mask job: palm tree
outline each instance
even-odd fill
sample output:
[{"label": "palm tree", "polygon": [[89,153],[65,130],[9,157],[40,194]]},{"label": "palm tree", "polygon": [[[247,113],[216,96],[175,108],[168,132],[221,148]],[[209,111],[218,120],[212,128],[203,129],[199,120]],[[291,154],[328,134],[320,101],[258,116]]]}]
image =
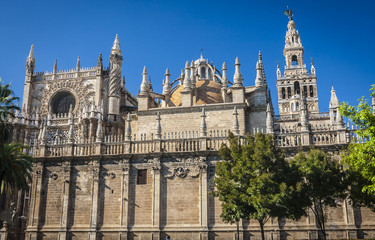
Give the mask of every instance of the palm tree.
[{"label": "palm tree", "polygon": [[9,125],[7,120],[11,117],[14,117],[14,110],[18,110],[18,107],[14,106],[13,102],[19,98],[13,96],[13,92],[10,87],[10,84],[2,84],[1,79],[0,80],[0,193],[2,193],[5,188],[8,187],[12,190],[21,189],[28,190],[28,183],[31,179],[32,166],[34,159],[30,156],[24,153],[23,149],[28,148],[20,143],[10,143]]},{"label": "palm tree", "polygon": [[28,189],[28,184],[31,180],[31,176],[32,166],[34,159],[30,156],[24,153],[23,154],[23,149],[28,148],[19,143],[6,143],[1,145],[0,146],[0,193],[2,193],[4,189],[8,188],[13,189]]}]

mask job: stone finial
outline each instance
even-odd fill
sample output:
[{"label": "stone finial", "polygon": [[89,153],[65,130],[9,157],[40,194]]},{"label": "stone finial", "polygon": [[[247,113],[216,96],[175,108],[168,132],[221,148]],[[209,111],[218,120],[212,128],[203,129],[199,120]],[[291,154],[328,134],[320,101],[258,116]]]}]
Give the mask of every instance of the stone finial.
[{"label": "stone finial", "polygon": [[79,71],[80,71],[80,59],[79,55],[77,59],[76,70]]},{"label": "stone finial", "polygon": [[270,101],[267,105],[266,118],[266,133],[268,134],[272,134],[273,132],[273,124],[272,109]]},{"label": "stone finial", "polygon": [[227,67],[225,62],[223,62],[222,69],[222,78],[221,83],[222,81],[222,86],[223,88],[227,88],[228,86],[227,70]]},{"label": "stone finial", "polygon": [[103,136],[102,121],[102,116],[100,113],[99,116],[100,114],[97,127],[96,136],[96,142],[99,143],[103,141]]},{"label": "stone finial", "polygon": [[339,102],[333,86],[332,85],[331,94],[331,100],[330,98],[329,108],[338,108],[339,106]]},{"label": "stone finial", "polygon": [[316,75],[316,70],[314,66],[313,58],[311,58],[311,74]]},{"label": "stone finial", "polygon": [[158,110],[156,120],[157,120],[156,129],[156,136],[155,134],[156,139],[161,139],[161,120],[160,113]]},{"label": "stone finial", "polygon": [[53,73],[56,74],[57,72],[57,59],[55,59],[53,70]]},{"label": "stone finial", "polygon": [[206,118],[205,108],[203,106],[201,116],[200,136],[201,137],[206,137],[207,135],[207,127],[205,118]]},{"label": "stone finial", "polygon": [[191,80],[189,76],[189,63],[190,62],[186,61],[185,68],[185,73],[183,85],[184,87],[184,91],[190,91],[191,89]]},{"label": "stone finial", "polygon": [[121,54],[120,44],[119,41],[118,34],[116,34],[116,38],[115,38],[111,52],[111,54]]},{"label": "stone finial", "polygon": [[34,52],[34,45],[32,44],[30,49],[29,54],[27,58],[27,64],[29,65],[33,63],[35,63]]},{"label": "stone finial", "polygon": [[102,69],[103,65],[102,60],[102,53],[100,53],[98,58],[97,67],[98,68]]},{"label": "stone finial", "polygon": [[280,79],[281,77],[281,73],[279,64],[279,60],[277,63],[277,69],[276,73],[277,75],[277,79]]},{"label": "stone finial", "polygon": [[263,75],[261,65],[258,59],[256,66],[256,73],[257,71],[255,82],[255,86],[258,87],[263,87],[264,79],[263,80]]},{"label": "stone finial", "polygon": [[144,66],[143,73],[142,72],[143,77],[140,89],[141,89],[141,94],[144,94],[148,92],[148,85],[147,78],[148,74],[147,71],[146,66]]},{"label": "stone finial", "polygon": [[238,116],[237,107],[235,106],[233,110],[233,131],[234,135],[239,135],[239,125]]},{"label": "stone finial", "polygon": [[125,139],[126,141],[130,141],[131,139],[131,116],[129,112],[127,115],[127,117],[125,127]]},{"label": "stone finial", "polygon": [[238,86],[242,86],[242,84],[243,80],[242,75],[240,71],[240,64],[239,59],[240,58],[236,57],[235,62],[235,68],[234,79],[233,77],[234,81],[234,85]]}]

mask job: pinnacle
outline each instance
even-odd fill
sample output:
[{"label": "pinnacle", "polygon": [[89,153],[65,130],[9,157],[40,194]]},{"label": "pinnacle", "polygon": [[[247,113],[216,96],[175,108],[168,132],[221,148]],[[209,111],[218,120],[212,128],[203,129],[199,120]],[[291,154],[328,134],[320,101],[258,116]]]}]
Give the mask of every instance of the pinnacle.
[{"label": "pinnacle", "polygon": [[222,70],[226,69],[226,64],[224,60],[222,67]]},{"label": "pinnacle", "polygon": [[189,67],[189,62],[187,61],[186,60],[185,69],[188,69]]},{"label": "pinnacle", "polygon": [[190,66],[192,67],[195,67],[194,62],[192,59],[191,64]]},{"label": "pinnacle", "polygon": [[235,65],[240,64],[239,59],[237,56],[235,60]]},{"label": "pinnacle", "polygon": [[34,44],[32,44],[30,50],[28,57],[29,58],[34,58]]},{"label": "pinnacle", "polygon": [[147,73],[146,65],[145,67],[144,65],[143,73]]},{"label": "pinnacle", "polygon": [[169,68],[166,68],[166,72],[165,75],[170,75],[169,70]]},{"label": "pinnacle", "polygon": [[113,44],[112,51],[110,52],[115,53],[121,53],[119,40],[118,35],[117,33],[116,36],[116,37]]}]

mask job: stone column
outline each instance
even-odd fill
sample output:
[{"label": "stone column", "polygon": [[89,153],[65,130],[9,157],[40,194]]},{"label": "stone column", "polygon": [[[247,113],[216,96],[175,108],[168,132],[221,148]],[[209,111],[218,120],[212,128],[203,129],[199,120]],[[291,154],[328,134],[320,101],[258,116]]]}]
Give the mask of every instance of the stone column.
[{"label": "stone column", "polygon": [[347,230],[347,239],[357,239],[357,230],[355,225],[355,221],[354,210],[350,200],[349,199],[345,199],[343,202],[344,220],[347,226],[346,228]]},{"label": "stone column", "polygon": [[37,162],[34,166],[33,183],[31,196],[29,220],[28,227],[26,235],[26,239],[31,240],[36,240],[37,238],[37,232],[39,228],[40,208],[41,202],[42,192],[43,162]]},{"label": "stone column", "polygon": [[200,173],[200,189],[199,187],[200,193],[200,221],[201,231],[200,236],[201,234],[201,240],[207,240],[208,238],[208,185],[207,170],[206,157],[200,157],[199,163]]},{"label": "stone column", "polygon": [[154,233],[153,234],[153,239],[156,240],[160,239],[160,218],[161,198],[161,171],[160,158],[154,158],[154,163],[152,167],[153,179],[153,195],[152,216],[152,224]]},{"label": "stone column", "polygon": [[127,238],[128,232],[129,210],[129,184],[130,178],[129,180],[130,171],[129,160],[124,159],[126,160],[123,160],[122,173],[123,173],[122,177],[121,196],[121,212],[120,223],[121,229],[120,236],[120,240],[125,240],[129,238]]},{"label": "stone column", "polygon": [[91,240],[96,240],[96,232],[98,215],[98,211],[99,191],[99,179],[100,165],[100,161],[96,160],[93,160],[91,170],[92,168],[93,177],[91,193],[92,195],[91,211],[90,218],[90,226],[88,235],[88,239]]},{"label": "stone column", "polygon": [[62,199],[62,211],[60,225],[60,230],[58,240],[66,240],[67,238],[67,231],[68,215],[68,211],[70,192],[70,181],[71,169],[71,165],[70,161],[65,161],[63,164],[63,178]]}]

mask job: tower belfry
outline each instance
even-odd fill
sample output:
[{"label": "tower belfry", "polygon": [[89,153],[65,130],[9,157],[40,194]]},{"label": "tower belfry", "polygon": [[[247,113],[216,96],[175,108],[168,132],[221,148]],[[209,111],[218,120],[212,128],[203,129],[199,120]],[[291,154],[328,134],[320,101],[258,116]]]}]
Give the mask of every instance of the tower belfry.
[{"label": "tower belfry", "polygon": [[302,104],[302,98],[306,97],[307,112],[319,113],[315,68],[316,67],[311,67],[312,71],[308,73],[306,65],[303,61],[304,47],[303,47],[300,35],[296,27],[296,24],[293,19],[292,11],[288,9],[284,12],[290,18],[287,27],[288,29],[285,36],[285,42],[284,51],[285,63],[284,76],[278,69],[277,76],[278,99],[280,115],[295,114],[300,112]]}]

